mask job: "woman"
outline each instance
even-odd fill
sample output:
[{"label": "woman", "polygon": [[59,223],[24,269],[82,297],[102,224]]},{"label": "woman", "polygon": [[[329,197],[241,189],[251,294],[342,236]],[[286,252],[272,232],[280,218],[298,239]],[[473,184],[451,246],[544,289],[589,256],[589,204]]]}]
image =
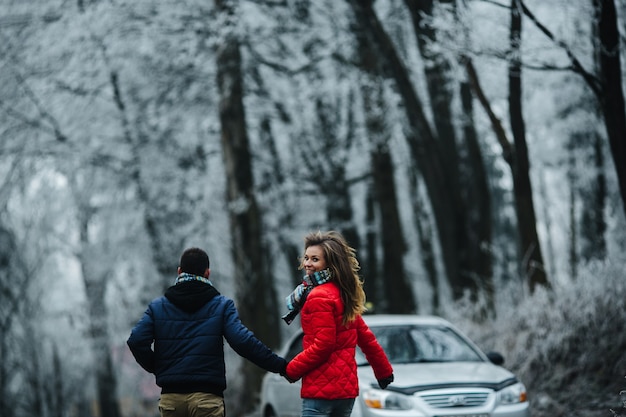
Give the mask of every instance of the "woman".
[{"label": "woman", "polygon": [[357,368],[355,358],[355,346],[359,346],[372,367],[381,388],[386,388],[393,380],[393,369],[381,347],[361,316],[364,311],[365,295],[358,273],[359,266],[354,249],[349,246],[341,234],[332,231],[312,233],[305,237],[305,251],[300,267],[310,277],[322,273],[329,278],[320,284],[309,288],[301,308],[301,323],[304,334],[303,351],[290,361],[286,370],[286,378],[293,381],[302,378],[302,417],[322,416],[345,417],[350,416],[358,390]]}]

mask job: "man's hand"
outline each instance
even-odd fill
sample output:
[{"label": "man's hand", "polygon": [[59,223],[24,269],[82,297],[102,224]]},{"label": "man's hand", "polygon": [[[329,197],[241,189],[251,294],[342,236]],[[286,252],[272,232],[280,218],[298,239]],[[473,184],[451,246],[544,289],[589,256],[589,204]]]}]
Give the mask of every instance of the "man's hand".
[{"label": "man's hand", "polygon": [[294,383],[298,380],[297,379],[293,379],[289,377],[286,373],[287,372],[279,374],[286,379],[289,383]]}]

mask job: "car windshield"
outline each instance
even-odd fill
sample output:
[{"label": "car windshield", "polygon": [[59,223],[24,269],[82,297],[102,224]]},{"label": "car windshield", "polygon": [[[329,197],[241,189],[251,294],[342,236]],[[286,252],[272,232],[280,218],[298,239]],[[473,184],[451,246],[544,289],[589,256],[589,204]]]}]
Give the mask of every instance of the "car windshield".
[{"label": "car windshield", "polygon": [[[401,326],[370,327],[392,364],[399,364],[429,362],[474,361],[479,361],[483,360],[475,350],[460,336],[453,330],[444,326],[426,326],[405,325]],[[366,365],[367,361],[363,353],[357,348],[356,360],[358,365]]]}]

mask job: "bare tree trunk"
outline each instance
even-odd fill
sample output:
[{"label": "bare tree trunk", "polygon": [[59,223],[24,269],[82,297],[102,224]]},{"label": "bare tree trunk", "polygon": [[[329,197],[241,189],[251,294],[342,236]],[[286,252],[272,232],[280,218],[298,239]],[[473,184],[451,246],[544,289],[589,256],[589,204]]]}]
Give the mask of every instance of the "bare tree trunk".
[{"label": "bare tree trunk", "polygon": [[468,56],[463,58],[471,88],[490,119],[495,135],[502,148],[503,157],[510,167],[512,172],[519,241],[519,257],[522,271],[532,292],[538,284],[549,287],[540,248],[536,227],[536,223],[529,172],[529,164],[521,102],[521,67],[518,56],[521,37],[521,18],[518,0],[512,0],[511,25],[511,44],[514,52],[509,69],[509,79],[510,85],[509,100],[511,124],[515,142],[511,143],[501,122],[495,114],[480,85],[479,79],[472,62]]},{"label": "bare tree trunk", "polygon": [[[433,118],[441,153],[446,166],[445,170],[451,187],[450,193],[455,199],[455,210],[459,231],[456,244],[459,252],[459,267],[465,283],[463,288],[455,292],[455,296],[459,297],[465,289],[470,289],[473,300],[477,298],[479,290],[487,300],[482,316],[493,311],[493,283],[491,254],[488,248],[491,246],[492,233],[491,198],[481,149],[474,125],[472,99],[468,83],[464,81],[459,84],[463,114],[462,125],[463,142],[458,143],[453,121],[454,117],[451,106],[454,101],[453,87],[455,82],[451,74],[451,66],[446,57],[433,47],[437,44],[437,31],[425,18],[433,18],[434,0],[404,0],[410,11],[416,36],[421,54],[426,63],[425,72],[431,103]],[[439,3],[452,6],[456,15],[456,2],[452,0],[440,0]]]},{"label": "bare tree trunk", "polygon": [[[156,204],[150,196],[141,174],[141,166],[142,166],[140,145],[142,132],[138,133],[140,139],[135,139],[131,131],[131,120],[127,113],[127,105],[123,97],[118,72],[111,70],[109,75],[110,85],[113,92],[114,103],[119,113],[124,139],[131,149],[131,162],[128,166],[129,176],[135,184],[139,201],[143,205],[144,215],[144,225],[149,236],[152,253],[152,259],[162,281],[162,286],[164,290],[171,285],[172,277],[179,260],[179,255],[182,250],[184,236],[178,236],[170,231],[178,229],[170,223],[175,219],[182,219],[187,216],[173,216],[168,212],[163,211],[163,205]],[[175,207],[185,207],[181,203]]]},{"label": "bare tree trunk", "polygon": [[378,227],[374,185],[370,183],[367,189],[365,205],[366,205],[366,229],[365,244],[366,256],[362,267],[368,279],[364,279],[364,287],[368,301],[371,305],[371,312],[385,311],[386,307],[386,298],[384,295],[384,279],[379,272],[378,240],[379,229]]},{"label": "bare tree trunk", "polygon": [[[284,190],[287,174],[286,174],[277,150],[275,137],[272,131],[271,116],[267,115],[263,119],[260,125],[260,138],[263,148],[268,150],[271,157],[271,162],[264,173],[260,176],[267,181],[260,183],[258,189],[263,190],[277,187],[280,191],[275,204],[274,205],[278,207],[275,213],[279,219],[277,222],[278,230],[274,231],[277,236],[279,251],[285,256],[287,264],[292,267],[291,280],[295,287],[302,281],[302,272],[297,269],[301,253],[301,242],[295,243],[289,237],[289,232],[295,228],[294,220],[295,209],[290,205],[289,191]],[[283,294],[279,294],[279,301],[283,301],[280,297]]]},{"label": "bare tree trunk", "polygon": [[521,31],[522,27],[522,10],[519,0],[511,0],[511,28],[510,32],[511,56],[509,67],[509,110],[515,151],[512,159],[513,183],[520,241],[520,246],[523,272],[532,292],[537,285],[548,286],[548,281],[546,273],[536,226],[536,217],[529,171],[530,171],[522,107],[522,89],[521,80],[522,72],[520,60]]},{"label": "bare tree trunk", "polygon": [[48,410],[44,393],[44,386],[43,381],[45,373],[42,369],[41,359],[43,355],[34,349],[35,342],[33,337],[32,318],[30,318],[31,322],[24,325],[29,331],[30,335],[28,337],[31,344],[22,352],[25,357],[29,357],[28,377],[26,378],[27,384],[26,390],[31,392],[32,399],[28,405],[28,412],[34,415],[44,417],[48,417],[47,408]]},{"label": "bare tree trunk", "polygon": [[[380,84],[374,85],[363,85],[364,104],[366,115],[366,122],[371,143],[371,149],[370,153],[373,182],[374,199],[379,213],[379,223],[382,248],[382,271],[377,272],[384,282],[384,301],[382,312],[397,314],[405,313],[411,314],[416,312],[416,304],[411,285],[408,281],[404,267],[404,256],[406,252],[406,245],[400,217],[396,192],[395,172],[390,151],[388,144],[390,139],[384,118],[384,104],[381,97]],[[376,113],[375,109],[381,110]]]},{"label": "bare tree trunk", "polygon": [[[88,230],[95,210],[85,199],[84,193],[90,190],[85,190],[73,183],[72,186],[75,197],[79,220],[80,250],[77,256],[80,262],[88,308],[88,324],[91,347],[94,357],[94,369],[98,411],[101,416],[112,417],[121,417],[120,407],[117,396],[117,379],[111,356],[110,336],[108,330],[108,313],[105,301],[106,289],[110,270],[108,266],[103,266],[101,249],[96,249],[94,243],[90,241]],[[109,75],[115,103],[122,116],[122,125],[125,138],[130,141],[129,126],[121,96],[116,72],[110,70]],[[106,48],[101,43],[101,49],[107,61]],[[134,168],[132,173],[138,175],[138,169]],[[76,179],[71,174],[69,178]]]},{"label": "bare tree trunk", "polygon": [[[227,187],[226,198],[229,213],[233,262],[239,312],[243,323],[256,333],[268,346],[276,347],[280,341],[279,324],[280,317],[265,247],[262,237],[262,220],[254,191],[254,183],[243,99],[243,83],[240,48],[234,24],[236,18],[235,5],[231,0],[215,0],[222,39],[216,50],[217,80],[219,95],[219,116],[221,127],[221,140]],[[251,411],[259,393],[263,370],[248,361],[242,361],[243,386],[241,390],[241,400],[235,403],[233,413],[236,415]]]},{"label": "bare tree trunk", "polygon": [[333,176],[335,181],[327,185],[326,190],[328,223],[332,228],[341,232],[350,246],[354,248],[358,251],[361,245],[359,236],[354,221],[354,215],[350,191],[350,185],[345,166],[338,166]]},{"label": "bare tree trunk", "polygon": [[486,313],[495,311],[493,272],[491,251],[493,222],[491,196],[486,169],[473,117],[474,110],[470,84],[467,80],[460,83],[460,93],[463,112],[463,134],[467,149],[466,161],[464,165],[468,171],[460,176],[461,189],[465,190],[468,209],[467,233],[470,244],[468,250],[470,259],[474,259],[472,271],[476,274],[476,278],[486,298]]},{"label": "bare tree trunk", "polygon": [[459,232],[455,200],[448,191],[450,187],[449,180],[445,171],[445,163],[418,96],[408,74],[397,53],[394,46],[374,12],[371,0],[347,0],[355,14],[356,31],[362,31],[371,55],[375,55],[384,74],[393,80],[402,99],[410,129],[407,138],[411,154],[424,179],[435,217],[446,275],[452,289],[457,297],[461,295],[466,282],[462,279],[457,238]]},{"label": "bare tree trunk", "polygon": [[597,27],[598,40],[596,56],[598,64],[601,89],[600,102],[604,117],[606,130],[617,175],[624,210],[626,214],[626,112],[622,84],[622,76],[620,50],[620,37],[617,24],[618,18],[613,0],[593,0],[596,13],[595,20]]},{"label": "bare tree trunk", "polygon": [[[424,18],[432,18],[433,12],[434,0],[403,0],[412,17],[413,27],[420,53],[425,63],[424,70],[432,111],[436,143],[443,165],[449,195],[453,205],[455,227],[457,231],[455,238],[459,274],[458,285],[452,287],[452,292],[455,299],[461,298],[465,290],[469,290],[473,299],[477,298],[477,293],[483,285],[482,280],[490,281],[492,276],[483,276],[480,270],[485,268],[480,264],[485,258],[481,256],[471,256],[473,248],[481,248],[481,242],[469,239],[476,236],[476,225],[469,224],[471,216],[476,218],[483,214],[476,211],[476,203],[470,200],[471,194],[463,194],[461,184],[461,171],[465,174],[466,179],[476,180],[466,159],[461,158],[454,125],[451,104],[454,100],[452,87],[453,81],[450,76],[450,64],[444,55],[431,48],[437,41],[436,31]],[[440,3],[451,3],[451,0],[441,0]],[[467,166],[460,166],[463,162]]]},{"label": "bare tree trunk", "polygon": [[[411,15],[413,27],[420,53],[425,62],[424,69],[426,80],[426,85],[429,93],[435,130],[437,135],[437,143],[441,150],[446,171],[450,179],[450,184],[454,193],[459,193],[459,153],[456,134],[454,128],[451,107],[453,100],[453,81],[450,77],[451,67],[446,57],[432,48],[437,42],[436,30],[423,18],[433,18],[433,12],[434,0],[403,0]],[[452,0],[439,0],[440,3],[452,3]]]},{"label": "bare tree trunk", "polygon": [[[323,164],[328,168],[320,178],[319,184],[323,184],[323,191],[326,196],[327,221],[331,228],[341,232],[350,246],[358,250],[360,246],[360,239],[354,221],[354,216],[351,199],[350,188],[351,183],[346,170],[345,158],[330,160],[320,152],[317,157],[326,161],[319,161],[319,167]],[[325,151],[332,152],[336,149],[346,156],[354,139],[354,123],[351,109],[347,122],[347,137],[339,137],[338,127],[341,121],[336,119],[336,114],[340,113],[341,109],[318,98],[316,102],[316,111],[318,135],[326,142],[334,142],[333,147],[326,147]],[[354,107],[352,93],[345,104],[350,109]],[[310,165],[311,158],[303,158],[311,171],[315,172],[315,167]]]},{"label": "bare tree trunk", "polygon": [[[476,130],[474,118],[474,103],[469,79],[465,77],[459,82],[459,90],[462,113],[461,125],[462,129],[462,137],[466,145],[466,153],[462,158],[460,178],[460,186],[467,203],[468,216],[467,225],[468,241],[474,243],[469,250],[469,256],[473,261],[474,268],[486,299],[486,310],[481,313],[495,313],[493,266],[492,254],[493,238],[493,230],[495,218],[492,208],[492,193],[480,141]],[[454,7],[455,21],[459,22],[459,27],[465,27],[460,20],[459,9],[462,3],[457,0],[453,3]],[[465,29],[460,39],[470,50],[472,42],[468,29]],[[462,66],[465,57],[458,55],[457,59]]]},{"label": "bare tree trunk", "polygon": [[[153,263],[162,282],[163,291],[172,284],[172,275],[175,271],[186,235],[175,232],[182,229],[180,222],[186,222],[188,217],[182,210],[193,211],[193,205],[181,200],[175,207],[176,213],[164,210],[167,205],[158,203],[155,198],[151,196],[145,181],[142,177],[142,153],[141,146],[156,138],[156,142],[163,139],[152,132],[148,133],[141,130],[139,122],[136,129],[137,135],[133,134],[133,121],[128,111],[129,106],[123,92],[118,71],[114,70],[110,62],[105,42],[100,40],[99,46],[106,65],[108,69],[108,79],[112,94],[114,104],[119,114],[123,139],[130,148],[130,160],[127,165],[125,175],[129,177],[135,185],[139,202],[144,208],[143,222],[150,239]],[[85,11],[81,8],[81,13]]]},{"label": "bare tree trunk", "polygon": [[394,314],[411,314],[416,313],[416,304],[412,288],[407,279],[404,267],[403,256],[406,252],[406,247],[403,235],[397,200],[392,159],[386,143],[377,146],[371,151],[372,169],[376,199],[380,212],[380,224],[382,240],[383,260],[381,276],[385,279],[385,297],[387,305],[385,311]]},{"label": "bare tree trunk", "polygon": [[596,62],[599,72],[597,77],[585,70],[581,63],[564,43],[560,41],[542,24],[526,6],[523,1],[519,0],[519,4],[524,14],[549,38],[566,52],[572,63],[572,71],[580,75],[596,96],[601,106],[612,155],[617,175],[620,193],[622,199],[624,213],[626,213],[626,108],[623,94],[619,29],[618,28],[618,17],[614,0],[592,0],[595,12],[594,21],[594,27],[595,31],[593,41],[596,51]]},{"label": "bare tree trunk", "polygon": [[418,173],[416,167],[410,167],[408,175],[410,184],[412,189],[411,196],[411,206],[418,235],[420,252],[424,269],[432,290],[430,310],[432,314],[440,314],[440,305],[441,291],[437,272],[434,237],[431,228],[431,222],[426,211],[424,203],[420,199],[420,186]]},{"label": "bare tree trunk", "polygon": [[593,178],[589,185],[585,186],[581,192],[583,193],[582,199],[585,203],[582,208],[581,233],[581,249],[580,247],[581,258],[587,261],[596,260],[602,260],[606,257],[607,251],[606,235],[607,225],[604,215],[606,206],[607,192],[605,172],[605,167],[602,136],[595,132],[592,151],[592,155],[587,161],[594,171]]},{"label": "bare tree trunk", "polygon": [[51,397],[49,403],[51,407],[50,413],[51,417],[63,417],[64,413],[64,408],[67,407],[66,402],[63,380],[64,380],[63,373],[63,369],[57,345],[55,343],[52,350],[52,362],[53,367],[52,370],[53,374],[49,390]]},{"label": "bare tree trunk", "polygon": [[578,237],[576,201],[577,178],[575,164],[575,158],[573,154],[573,149],[569,149],[568,168],[569,201],[569,242],[568,259],[570,276],[572,279],[576,279],[578,275],[578,266],[579,262],[578,249]]},{"label": "bare tree trunk", "polygon": [[359,64],[363,72],[360,86],[363,99],[363,109],[365,116],[365,123],[370,144],[371,169],[373,180],[373,197],[379,213],[380,236],[382,237],[383,270],[378,273],[384,280],[384,302],[380,306],[381,312],[394,313],[415,313],[417,309],[412,287],[406,275],[404,264],[404,256],[407,249],[401,222],[396,191],[395,172],[389,147],[390,135],[385,116],[386,104],[383,97],[383,84],[377,81],[382,77],[380,58],[369,51],[367,39],[362,30],[356,32],[360,60]]},{"label": "bare tree trunk", "polygon": [[108,313],[105,302],[106,288],[108,281],[109,268],[102,265],[102,259],[98,255],[99,251],[95,249],[93,243],[89,241],[88,226],[91,219],[91,208],[79,203],[80,217],[80,235],[81,249],[78,255],[80,261],[88,308],[89,327],[90,339],[94,356],[94,366],[99,415],[109,417],[122,417],[117,399],[117,382],[111,356],[110,338],[108,332]]},{"label": "bare tree trunk", "polygon": [[[12,361],[7,360],[10,356],[10,342],[13,338],[12,331],[12,321],[18,318],[16,313],[19,301],[22,300],[21,294],[18,294],[12,283],[17,269],[13,262],[20,253],[16,249],[15,235],[0,222],[0,293],[2,296],[2,303],[0,306],[0,358],[4,358],[0,363],[0,415],[10,417],[14,415],[12,404],[12,397],[9,383],[10,377],[14,372]],[[17,288],[18,291],[23,288]]]}]

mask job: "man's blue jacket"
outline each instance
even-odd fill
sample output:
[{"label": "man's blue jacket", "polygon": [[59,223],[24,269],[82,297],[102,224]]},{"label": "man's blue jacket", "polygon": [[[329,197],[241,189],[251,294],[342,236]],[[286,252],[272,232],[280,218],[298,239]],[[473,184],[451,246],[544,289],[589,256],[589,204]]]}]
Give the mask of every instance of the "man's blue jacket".
[{"label": "man's blue jacket", "polygon": [[165,295],[152,301],[142,317],[132,330],[127,343],[137,362],[147,371],[155,374],[157,385],[161,387],[163,393],[178,393],[207,392],[222,396],[226,386],[224,351],[224,339],[241,356],[251,361],[267,371],[284,374],[286,361],[272,352],[267,346],[257,339],[251,331],[241,323],[237,310],[232,300],[220,294],[212,285],[197,281],[178,283],[167,290]]}]

